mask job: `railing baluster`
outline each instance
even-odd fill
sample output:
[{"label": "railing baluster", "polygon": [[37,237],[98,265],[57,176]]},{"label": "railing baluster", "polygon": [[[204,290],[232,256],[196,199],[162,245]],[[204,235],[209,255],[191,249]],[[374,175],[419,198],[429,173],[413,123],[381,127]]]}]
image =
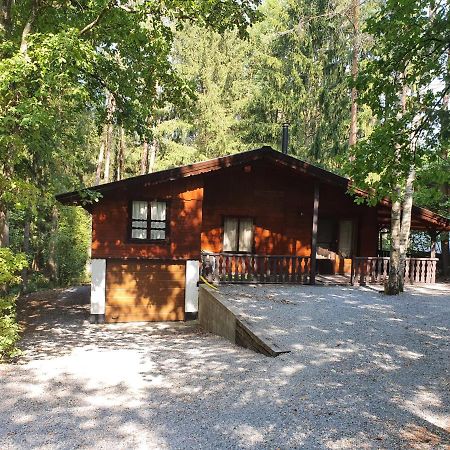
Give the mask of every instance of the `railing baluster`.
[{"label": "railing baluster", "polygon": [[405,283],[410,282],[410,258],[406,258],[405,261],[404,279],[404,281]]},{"label": "railing baluster", "polygon": [[303,257],[300,261],[300,280],[302,283],[306,283],[309,281],[308,276],[308,275],[310,271],[309,265],[310,259],[307,260],[307,259]]},{"label": "railing baluster", "polygon": [[376,277],[376,282],[379,284],[381,281],[382,263],[383,262],[382,259],[378,258],[377,259],[376,264],[377,268]]},{"label": "railing baluster", "polygon": [[261,281],[261,268],[262,266],[261,261],[261,257],[257,256],[255,256],[255,267],[256,277],[256,281],[259,282]]},{"label": "railing baluster", "polygon": [[420,283],[421,269],[421,261],[418,259],[416,259],[415,262],[415,277],[414,281],[417,283]]},{"label": "railing baluster", "polygon": [[360,285],[363,286],[366,284],[365,281],[365,276],[367,260],[365,261],[361,261],[360,272]]},{"label": "railing baluster", "polygon": [[426,271],[425,262],[423,259],[421,262],[421,282],[425,283],[426,281]]},{"label": "railing baluster", "polygon": [[296,277],[296,272],[297,262],[298,258],[295,256],[293,256],[291,262],[291,279],[292,283],[293,283],[297,282]]},{"label": "railing baluster", "polygon": [[[363,285],[367,283],[377,282],[378,283],[384,283],[388,277],[389,273],[389,257],[353,257],[352,260],[350,283]],[[429,284],[435,282],[436,263],[436,259],[430,258],[406,258],[404,266],[404,283],[425,283]]]},{"label": "railing baluster", "polygon": [[[245,283],[259,282],[264,283],[305,283],[309,281],[310,273],[310,257],[289,255],[264,255],[221,253],[212,253],[202,252],[200,270],[200,274],[216,283],[226,282]],[[353,257],[351,266],[350,283],[364,285],[368,283],[384,283],[388,277],[389,267],[389,257]],[[404,269],[404,283],[425,283],[429,284],[435,282],[437,258],[406,258]]]},{"label": "railing baluster", "polygon": [[275,257],[273,258],[272,259],[272,275],[273,279],[269,281],[277,282],[277,258]]},{"label": "railing baluster", "polygon": [[436,261],[432,260],[430,262],[430,272],[429,283],[433,283],[435,282],[434,278],[435,268]]}]

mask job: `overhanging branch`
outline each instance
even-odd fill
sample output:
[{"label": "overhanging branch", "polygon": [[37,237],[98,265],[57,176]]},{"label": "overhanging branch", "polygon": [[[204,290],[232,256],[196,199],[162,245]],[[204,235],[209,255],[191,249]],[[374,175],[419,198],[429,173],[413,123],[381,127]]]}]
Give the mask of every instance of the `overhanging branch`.
[{"label": "overhanging branch", "polygon": [[96,26],[98,25],[98,24],[115,3],[115,0],[111,0],[100,12],[94,20],[88,24],[79,32],[79,36],[82,36],[90,31]]}]

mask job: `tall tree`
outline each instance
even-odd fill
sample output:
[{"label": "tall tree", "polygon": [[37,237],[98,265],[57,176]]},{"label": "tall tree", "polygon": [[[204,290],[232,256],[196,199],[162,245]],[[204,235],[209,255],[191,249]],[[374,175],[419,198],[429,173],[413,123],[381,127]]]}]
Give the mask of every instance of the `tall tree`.
[{"label": "tall tree", "polygon": [[[50,228],[55,192],[81,186],[97,177],[92,149],[100,147],[94,128],[104,123],[121,124],[133,135],[142,136],[145,130],[144,119],[160,104],[184,105],[191,94],[191,89],[175,71],[170,57],[175,30],[190,22],[222,32],[235,27],[244,36],[248,27],[258,17],[257,0],[177,0],[166,2],[151,0],[144,2],[119,2],[100,0],[88,2],[44,2],[40,0],[18,2],[3,0],[0,11],[0,227],[1,245],[8,245],[7,225],[12,223],[10,244],[18,249],[28,247],[36,266],[43,267],[41,256],[48,257]],[[106,91],[114,95],[115,105],[111,120],[107,120],[108,111],[103,98]],[[109,179],[104,155],[100,153],[97,161],[98,179],[103,170],[103,178]],[[55,259],[58,274],[63,273],[62,263],[55,255]],[[67,219],[68,228],[75,229],[78,222]],[[68,230],[57,224],[53,227],[63,234]],[[62,221],[70,215],[58,214]],[[103,151],[108,152],[106,142]]]},{"label": "tall tree", "polygon": [[431,2],[423,0],[412,3],[406,0],[396,1],[388,0],[368,22],[368,30],[374,37],[374,45],[371,51],[371,56],[359,78],[358,85],[363,102],[371,107],[378,120],[373,133],[366,140],[351,148],[352,157],[348,169],[351,173],[356,186],[367,188],[370,194],[368,202],[376,202],[382,198],[389,198],[392,203],[391,228],[391,251],[389,279],[385,289],[388,294],[398,294],[403,288],[403,270],[410,227],[412,200],[415,186],[414,182],[430,164],[434,166],[437,176],[442,168],[437,162],[441,159],[442,153],[438,116],[448,88],[444,84],[436,86],[435,80],[439,80],[445,72],[446,56],[450,43],[448,32],[449,12],[446,2]]},{"label": "tall tree", "polygon": [[348,144],[350,100],[348,93],[347,72],[351,59],[348,42],[352,41],[353,33],[346,15],[349,10],[349,3],[343,0],[333,4],[320,1],[311,2],[292,0],[274,1],[268,0],[263,7],[266,18],[253,29],[252,35],[257,45],[251,62],[254,68],[255,86],[248,106],[249,122],[253,125],[247,127],[245,139],[255,144],[266,143],[279,147],[281,122],[286,121],[290,123],[290,151],[298,156],[333,167],[335,156],[344,152]]},{"label": "tall tree", "polygon": [[243,118],[243,109],[251,83],[249,65],[250,41],[242,39],[236,31],[229,31],[222,34],[196,26],[188,25],[176,34],[172,56],[174,65],[180,75],[188,82],[196,96],[183,110],[172,104],[154,113],[149,126],[148,147],[150,172],[154,161],[157,167],[166,167],[214,157],[243,150],[244,145],[240,137],[239,125]]},{"label": "tall tree", "polygon": [[110,177],[111,157],[113,149],[114,143],[114,125],[113,121],[115,116],[116,104],[114,96],[110,93],[108,93],[107,102],[106,132],[105,139],[105,148],[104,171],[103,180],[106,184],[110,181]]},{"label": "tall tree", "polygon": [[[353,37],[352,41],[353,45],[352,54],[351,71],[352,81],[355,82],[357,78],[359,69],[360,36],[360,26],[359,22],[360,18],[360,0],[352,0],[351,16],[351,20],[353,31]],[[349,145],[351,146],[357,144],[358,118],[357,93],[356,86],[353,85],[351,89],[351,101],[350,122]]]}]

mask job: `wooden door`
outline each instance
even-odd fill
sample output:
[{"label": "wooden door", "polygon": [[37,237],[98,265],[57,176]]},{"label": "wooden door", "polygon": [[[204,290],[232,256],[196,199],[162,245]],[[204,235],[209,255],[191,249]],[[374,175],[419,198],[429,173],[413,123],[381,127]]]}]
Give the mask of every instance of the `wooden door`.
[{"label": "wooden door", "polygon": [[184,320],[185,272],[185,263],[167,263],[144,261],[129,261],[109,260],[107,264],[106,277],[106,305],[105,318],[107,322],[158,321],[169,321]]}]

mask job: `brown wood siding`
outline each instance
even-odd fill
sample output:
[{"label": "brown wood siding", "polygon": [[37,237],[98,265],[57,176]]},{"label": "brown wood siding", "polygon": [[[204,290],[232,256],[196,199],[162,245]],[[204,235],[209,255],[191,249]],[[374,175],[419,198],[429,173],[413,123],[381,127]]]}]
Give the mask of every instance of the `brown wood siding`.
[{"label": "brown wood siding", "polygon": [[224,216],[241,216],[254,218],[254,252],[261,254],[288,254],[304,256],[310,255],[312,208],[312,199],[313,185],[312,181],[308,176],[294,175],[276,166],[260,161],[252,164],[250,171],[242,167],[229,169],[205,178],[205,192],[203,206],[202,249],[215,252],[222,252],[223,220]]},{"label": "brown wood siding", "polygon": [[156,321],[169,321],[184,320],[185,274],[185,263],[163,263],[144,261],[130,261],[126,262],[109,260],[107,264],[106,279],[106,305],[105,318],[107,322]]},{"label": "brown wood siding", "polygon": [[[183,259],[200,258],[200,239],[202,216],[202,205],[203,193],[202,180],[197,177],[196,179],[185,179],[146,188],[116,192],[112,195],[106,196],[92,209],[92,258],[128,258]],[[170,221],[167,240],[159,242],[130,242],[129,237],[130,203],[133,200],[151,200],[155,199],[166,200],[169,208],[168,215]]]},{"label": "brown wood siding", "polygon": [[[260,161],[252,164],[251,169],[237,168],[227,169],[220,173],[205,177],[204,188],[202,238],[202,249],[214,252],[222,252],[223,228],[223,216],[245,216],[254,218],[254,253],[273,255],[284,254],[302,256],[310,256],[313,203],[313,193],[314,179],[307,175],[293,174],[280,167]],[[376,255],[378,234],[376,216],[376,208],[371,208],[366,205],[357,205],[352,197],[347,194],[344,188],[321,183],[320,187],[319,220],[326,218],[333,218],[337,222],[342,219],[350,219],[354,221],[356,232],[361,238],[355,237],[356,254],[367,255]],[[337,257],[333,265],[335,272],[350,272],[351,260]]]},{"label": "brown wood siding", "polygon": [[[199,259],[201,250],[217,252],[222,251],[224,216],[252,217],[254,221],[254,240],[252,252],[256,254],[310,256],[313,203],[313,189],[315,180],[311,175],[294,172],[287,168],[266,160],[258,160],[245,166],[225,168],[216,172],[154,185],[133,185],[113,193],[107,193],[93,209],[93,229],[92,258],[129,258],[185,260],[190,259]],[[344,187],[320,183],[319,228],[321,219],[332,218],[337,221],[341,219],[350,219],[354,221],[358,235],[355,240],[357,256],[375,256],[377,251],[378,229],[377,208],[371,208],[366,205],[357,205]],[[159,199],[168,201],[170,223],[168,240],[160,243],[130,242],[128,234],[130,201],[134,199],[143,200]],[[350,261],[337,258],[334,262],[334,270],[338,272],[349,272]]]}]

